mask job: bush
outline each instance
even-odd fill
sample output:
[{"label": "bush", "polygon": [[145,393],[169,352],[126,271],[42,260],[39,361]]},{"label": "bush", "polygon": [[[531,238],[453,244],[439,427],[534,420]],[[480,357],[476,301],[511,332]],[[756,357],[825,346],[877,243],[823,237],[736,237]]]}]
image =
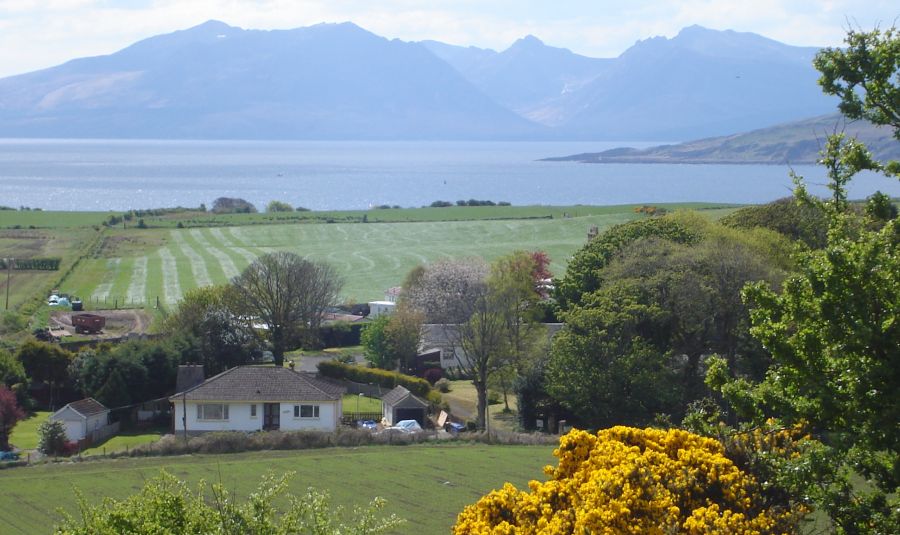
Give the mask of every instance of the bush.
[{"label": "bush", "polygon": [[67,448],[67,438],[63,421],[47,419],[38,426],[38,450],[46,455],[57,455],[64,454]]},{"label": "bush", "polygon": [[364,368],[359,366],[346,364],[334,361],[324,361],[318,364],[318,370],[324,376],[339,379],[345,379],[360,383],[375,383],[385,388],[391,389],[399,385],[403,386],[417,396],[426,397],[431,389],[430,385],[426,380],[396,372],[372,368]]},{"label": "bush", "polygon": [[544,526],[542,533],[604,533],[611,532],[648,533],[769,533],[796,532],[803,511],[788,504],[767,507],[758,500],[763,487],[750,475],[742,471],[727,457],[720,442],[679,430],[638,429],[620,426],[592,434],[577,429],[562,437],[554,455],[559,458],[558,467],[547,467],[548,482],[531,481],[530,492],[520,491],[507,482],[501,490],[493,491],[459,514],[454,534],[511,533],[538,533],[537,526]]},{"label": "bush", "polygon": [[425,370],[423,374],[423,378],[428,381],[431,385],[435,385],[437,381],[443,377],[443,370],[440,368],[430,368]]},{"label": "bush", "polygon": [[439,392],[443,393],[447,393],[451,391],[451,385],[449,380],[445,378],[442,378],[436,382],[434,386]]},{"label": "bush", "polygon": [[266,212],[268,213],[291,212],[295,209],[290,205],[281,201],[273,200],[268,203],[266,208]]},{"label": "bush", "polygon": [[[361,535],[382,533],[398,526],[402,521],[395,515],[379,516],[385,502],[377,498],[366,507],[347,511],[340,507],[332,507],[327,493],[308,489],[305,495],[298,497],[287,493],[289,479],[294,473],[264,477],[259,487],[244,500],[232,495],[220,483],[208,487],[203,481],[198,492],[186,483],[163,471],[160,475],[147,482],[139,493],[118,501],[110,498],[94,506],[79,495],[80,513],[75,517],[64,513],[62,525],[56,527],[54,533],[61,535],[84,535],[102,533],[130,533],[134,534],[167,533],[199,534],[216,533],[315,533],[323,535],[350,533]],[[280,512],[275,504],[287,505],[287,511]]]}]

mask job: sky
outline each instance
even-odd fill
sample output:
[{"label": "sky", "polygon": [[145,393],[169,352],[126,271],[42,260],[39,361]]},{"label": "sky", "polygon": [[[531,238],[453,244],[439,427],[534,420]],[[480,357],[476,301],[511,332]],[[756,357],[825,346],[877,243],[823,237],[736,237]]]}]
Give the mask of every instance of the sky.
[{"label": "sky", "polygon": [[719,30],[729,29],[757,33],[792,45],[813,46],[839,46],[847,28],[891,27],[900,21],[900,9],[896,0],[808,0],[789,1],[767,0],[295,0],[0,0],[0,78],[56,65],[74,58],[112,53],[146,37],[190,27],[214,18],[237,27],[259,29],[287,29],[324,22],[353,22],[381,36],[411,41],[433,39],[453,44],[503,50],[519,38],[531,33],[551,45],[594,57],[615,57],[639,40],[655,36],[673,37],[685,26],[696,24]]}]

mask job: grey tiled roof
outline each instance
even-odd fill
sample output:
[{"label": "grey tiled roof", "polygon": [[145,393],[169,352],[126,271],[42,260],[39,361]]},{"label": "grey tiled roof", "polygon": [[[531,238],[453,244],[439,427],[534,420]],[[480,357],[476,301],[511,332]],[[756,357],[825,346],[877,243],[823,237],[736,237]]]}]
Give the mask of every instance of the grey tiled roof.
[{"label": "grey tiled roof", "polygon": [[239,366],[208,379],[199,385],[188,390],[184,393],[179,392],[171,397],[170,401],[178,401],[183,399],[197,401],[325,401],[341,399],[343,389],[318,379],[312,374],[294,371],[283,367],[261,366]]},{"label": "grey tiled roof", "polygon": [[423,407],[427,407],[428,403],[415,396],[406,388],[398,385],[382,397],[382,402],[387,405],[391,406],[395,406],[402,401],[409,398],[414,401],[413,405],[418,405]]},{"label": "grey tiled roof", "polygon": [[102,404],[92,398],[88,398],[69,403],[68,406],[76,411],[80,414],[86,417],[105,412],[109,410]]}]

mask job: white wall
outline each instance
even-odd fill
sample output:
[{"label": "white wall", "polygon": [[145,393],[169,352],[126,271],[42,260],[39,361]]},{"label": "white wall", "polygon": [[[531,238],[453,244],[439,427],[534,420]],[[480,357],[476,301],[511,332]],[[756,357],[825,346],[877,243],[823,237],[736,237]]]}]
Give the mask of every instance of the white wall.
[{"label": "white wall", "polygon": [[393,314],[393,313],[397,305],[393,302],[385,301],[373,301],[368,303],[370,311],[368,317],[372,319],[384,314]]},{"label": "white wall", "polygon": [[58,412],[50,416],[51,419],[63,422],[65,429],[68,441],[78,441],[85,437],[86,433],[84,422],[84,417],[69,407],[65,407]]},{"label": "white wall", "polygon": [[[327,430],[335,430],[340,421],[341,407],[341,401],[313,402],[294,402],[287,401],[281,402],[280,411],[280,430],[316,429]],[[208,431],[257,431],[262,430],[263,422],[263,402],[256,403],[256,417],[249,416],[251,403],[228,402],[229,410],[229,416],[227,420],[197,420],[197,402],[187,401],[187,432]],[[294,405],[301,404],[318,404],[320,416],[316,419],[304,418],[294,418]],[[184,432],[183,413],[183,403],[175,400],[174,404],[175,422],[175,432]]]}]

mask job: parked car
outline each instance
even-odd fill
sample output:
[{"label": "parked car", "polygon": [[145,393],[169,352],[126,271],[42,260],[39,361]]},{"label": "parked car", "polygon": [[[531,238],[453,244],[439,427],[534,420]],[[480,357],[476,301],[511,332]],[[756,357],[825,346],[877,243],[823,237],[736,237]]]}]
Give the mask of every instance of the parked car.
[{"label": "parked car", "polygon": [[419,424],[416,420],[403,420],[398,422],[394,425],[390,427],[386,428],[386,430],[390,430],[399,431],[406,434],[409,434],[423,431],[422,427]]},{"label": "parked car", "polygon": [[9,451],[0,451],[0,461],[14,461],[19,460],[20,456],[19,452]]},{"label": "parked car", "polygon": [[377,423],[373,420],[357,420],[357,428],[362,429],[373,431],[377,430]]},{"label": "parked car", "polygon": [[59,302],[59,297],[56,295],[51,295],[48,299],[47,305],[51,306],[58,306]]},{"label": "parked car", "polygon": [[466,426],[460,423],[447,421],[444,426],[444,430],[454,435],[466,430]]}]

